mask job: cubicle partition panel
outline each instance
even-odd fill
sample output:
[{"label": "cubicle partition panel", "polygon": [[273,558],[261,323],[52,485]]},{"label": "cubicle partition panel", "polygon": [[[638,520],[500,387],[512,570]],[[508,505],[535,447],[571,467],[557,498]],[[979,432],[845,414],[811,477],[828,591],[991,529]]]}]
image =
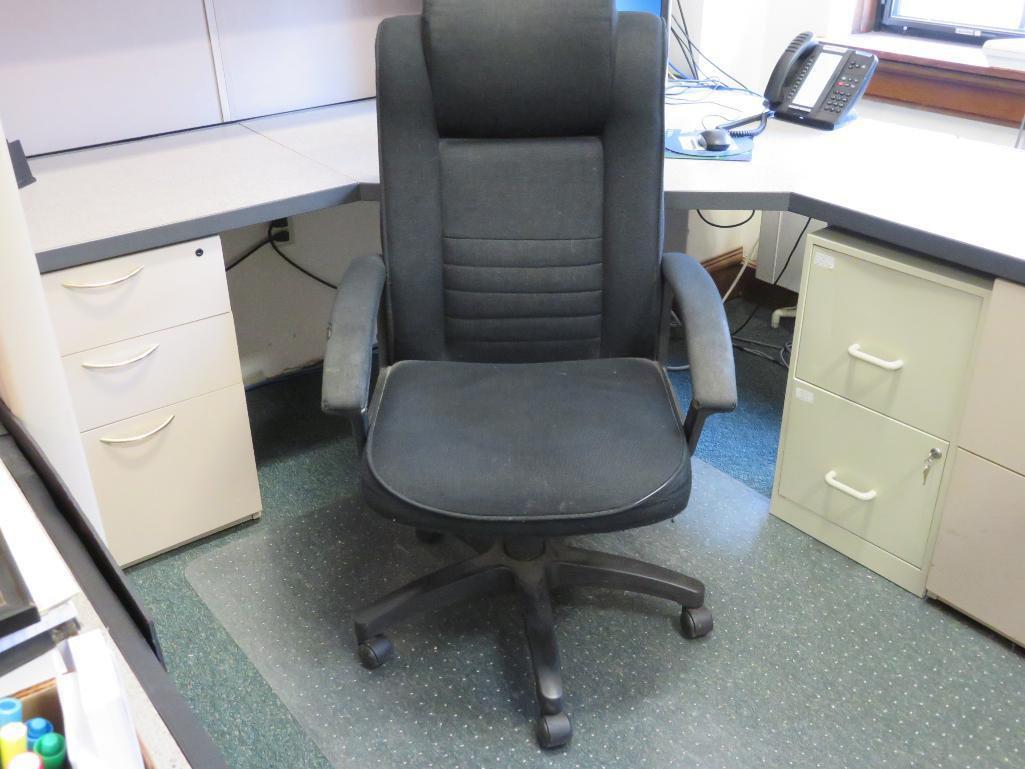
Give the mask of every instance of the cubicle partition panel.
[{"label": "cubicle partition panel", "polygon": [[30,156],[374,96],[374,42],[378,22],[388,16],[419,12],[421,0],[112,0],[88,4],[40,0],[6,6],[0,32],[0,109],[9,137],[21,140]]}]

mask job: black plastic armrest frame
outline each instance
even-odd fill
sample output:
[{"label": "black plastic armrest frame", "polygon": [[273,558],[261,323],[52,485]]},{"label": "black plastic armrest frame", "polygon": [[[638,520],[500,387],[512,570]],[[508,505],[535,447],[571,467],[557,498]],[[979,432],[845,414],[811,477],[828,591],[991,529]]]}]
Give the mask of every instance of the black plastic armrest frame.
[{"label": "black plastic armrest frame", "polygon": [[738,405],[732,341],[720,295],[710,275],[696,259],[683,253],[665,253],[662,264],[663,286],[663,329],[660,356],[664,362],[668,333],[668,317],[675,298],[683,327],[692,384],[692,398],[684,422],[684,429],[691,452],[695,450],[705,420],[709,414],[732,411]]},{"label": "black plastic armrest frame", "polygon": [[328,328],[322,380],[322,408],[325,412],[342,415],[350,420],[359,449],[365,442],[368,428],[367,415],[373,366],[373,347],[386,277],[385,265],[380,255],[369,255],[355,258],[346,271],[337,291]]}]

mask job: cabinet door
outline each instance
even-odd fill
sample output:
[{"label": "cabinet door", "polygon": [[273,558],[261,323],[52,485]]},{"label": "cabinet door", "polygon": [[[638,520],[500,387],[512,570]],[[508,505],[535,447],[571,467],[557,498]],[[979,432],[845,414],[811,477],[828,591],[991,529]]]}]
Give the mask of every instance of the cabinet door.
[{"label": "cabinet door", "polygon": [[926,590],[1021,644],[1025,644],[1025,560],[1022,556],[1025,543],[1025,477],[959,449],[944,506],[931,569],[927,581]]},{"label": "cabinet door", "polygon": [[[923,566],[947,448],[944,441],[799,381],[792,382],[784,436],[778,494],[918,568]],[[940,453],[925,476],[923,467],[933,449]]]},{"label": "cabinet door", "polygon": [[1025,474],[1025,412],[1025,348],[1020,340],[1025,325],[1025,286],[999,280],[995,284],[977,354],[959,443],[961,447],[1021,474]]},{"label": "cabinet door", "polygon": [[84,433],[82,437],[111,552],[121,564],[133,563],[259,513],[261,504],[243,387],[239,384]]},{"label": "cabinet door", "polygon": [[949,439],[967,386],[968,369],[983,299],[976,294],[815,244],[812,249],[797,352],[796,374],[799,378],[927,432]]}]

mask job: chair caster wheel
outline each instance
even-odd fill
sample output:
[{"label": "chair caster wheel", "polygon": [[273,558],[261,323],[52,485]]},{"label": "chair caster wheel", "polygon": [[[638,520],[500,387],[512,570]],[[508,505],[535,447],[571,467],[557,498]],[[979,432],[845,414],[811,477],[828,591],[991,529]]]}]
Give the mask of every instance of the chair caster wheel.
[{"label": "chair caster wheel", "polygon": [[426,544],[435,544],[439,542],[443,539],[443,534],[438,532],[434,532],[420,529],[416,529],[416,536],[419,541]]},{"label": "chair caster wheel", "polygon": [[572,735],[572,725],[568,716],[564,713],[553,714],[540,716],[536,722],[536,734],[539,745],[544,749],[552,749],[565,746],[570,742]]},{"label": "chair caster wheel", "polygon": [[370,671],[378,668],[394,656],[394,646],[386,636],[376,635],[359,644],[358,651],[362,665]]},{"label": "chair caster wheel", "polygon": [[681,631],[685,638],[692,639],[698,638],[709,634],[713,629],[713,618],[711,613],[706,607],[699,607],[695,608],[684,608],[681,613]]}]

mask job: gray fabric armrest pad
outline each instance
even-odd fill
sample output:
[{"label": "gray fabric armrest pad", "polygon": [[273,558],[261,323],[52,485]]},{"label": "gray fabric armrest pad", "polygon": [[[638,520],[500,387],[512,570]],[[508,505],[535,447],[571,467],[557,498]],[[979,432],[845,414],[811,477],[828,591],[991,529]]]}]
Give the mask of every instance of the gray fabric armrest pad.
[{"label": "gray fabric armrest pad", "polygon": [[694,407],[700,410],[715,411],[730,411],[736,407],[737,396],[733,349],[729,329],[719,293],[711,277],[701,264],[691,256],[680,253],[666,253],[663,258],[663,275],[676,297],[681,312],[691,376]]},{"label": "gray fabric armrest pad", "polygon": [[347,269],[339,286],[330,318],[323,370],[322,410],[353,416],[367,408],[372,367],[372,352],[379,305],[385,281],[386,270],[381,256],[358,256]]}]

